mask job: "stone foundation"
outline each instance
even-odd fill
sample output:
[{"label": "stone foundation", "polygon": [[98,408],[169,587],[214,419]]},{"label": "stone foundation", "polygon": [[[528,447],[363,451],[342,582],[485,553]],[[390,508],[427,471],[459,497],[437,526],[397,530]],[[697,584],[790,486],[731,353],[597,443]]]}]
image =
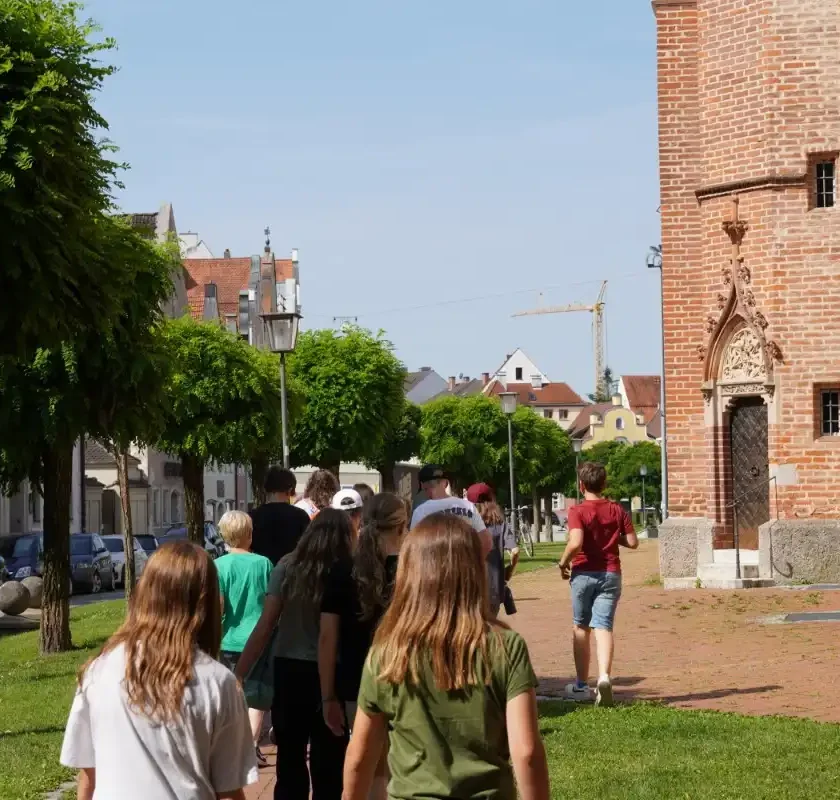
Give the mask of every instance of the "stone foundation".
[{"label": "stone foundation", "polygon": [[771,579],[780,584],[840,583],[840,520],[830,519],[790,519],[770,521],[759,528],[759,571],[762,578]]},{"label": "stone foundation", "polygon": [[713,522],[705,518],[684,518],[670,517],[659,525],[659,544],[660,576],[663,581],[674,578],[697,578],[698,563],[712,560]]}]

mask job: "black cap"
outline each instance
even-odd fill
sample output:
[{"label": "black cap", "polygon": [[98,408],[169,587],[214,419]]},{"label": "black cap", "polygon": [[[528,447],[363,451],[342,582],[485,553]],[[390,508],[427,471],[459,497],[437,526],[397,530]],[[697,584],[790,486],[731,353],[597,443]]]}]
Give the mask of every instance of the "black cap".
[{"label": "black cap", "polygon": [[418,477],[420,484],[421,484],[435,480],[443,479],[447,477],[443,468],[439,465],[427,464],[420,469]]}]

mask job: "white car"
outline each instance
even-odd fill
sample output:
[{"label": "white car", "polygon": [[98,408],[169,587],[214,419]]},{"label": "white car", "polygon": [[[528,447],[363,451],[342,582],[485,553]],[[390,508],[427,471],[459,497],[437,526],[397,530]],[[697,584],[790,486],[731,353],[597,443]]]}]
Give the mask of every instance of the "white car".
[{"label": "white car", "polygon": [[[106,535],[101,537],[110,553],[113,565],[115,585],[125,586],[125,557],[123,537],[119,535]],[[139,579],[142,574],[148,559],[148,554],[136,539],[134,541],[135,579]]]}]

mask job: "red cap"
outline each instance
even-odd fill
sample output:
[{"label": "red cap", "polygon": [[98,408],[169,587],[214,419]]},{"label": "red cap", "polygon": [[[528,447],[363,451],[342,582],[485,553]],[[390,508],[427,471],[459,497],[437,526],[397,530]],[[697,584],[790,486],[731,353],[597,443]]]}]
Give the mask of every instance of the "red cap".
[{"label": "red cap", "polygon": [[470,502],[474,503],[491,501],[495,500],[495,492],[487,483],[478,483],[470,486],[467,491],[467,498]]}]

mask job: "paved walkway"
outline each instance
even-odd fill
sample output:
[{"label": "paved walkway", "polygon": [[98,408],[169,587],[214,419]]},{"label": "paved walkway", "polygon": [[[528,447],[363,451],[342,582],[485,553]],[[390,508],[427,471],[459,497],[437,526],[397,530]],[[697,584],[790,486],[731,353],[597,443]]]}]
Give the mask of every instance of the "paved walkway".
[{"label": "paved walkway", "polygon": [[[840,699],[834,691],[840,687],[837,668],[840,651],[840,623],[816,623],[791,625],[765,624],[766,618],[792,611],[840,610],[840,593],[793,590],[752,590],[740,592],[686,591],[665,592],[654,582],[658,572],[657,542],[644,540],[638,552],[624,553],[624,591],[617,620],[617,642],[615,668],[617,701],[658,700],[677,707],[713,709],[748,714],[776,714],[813,717],[818,720],[840,722]],[[528,642],[543,694],[559,694],[574,675],[570,636],[570,606],[568,586],[552,568],[516,577],[513,587],[519,612],[511,621]],[[249,800],[273,797],[273,754],[259,784],[248,791]]]}]

